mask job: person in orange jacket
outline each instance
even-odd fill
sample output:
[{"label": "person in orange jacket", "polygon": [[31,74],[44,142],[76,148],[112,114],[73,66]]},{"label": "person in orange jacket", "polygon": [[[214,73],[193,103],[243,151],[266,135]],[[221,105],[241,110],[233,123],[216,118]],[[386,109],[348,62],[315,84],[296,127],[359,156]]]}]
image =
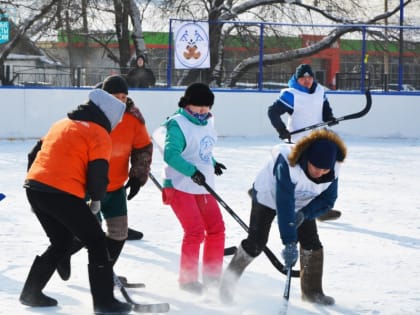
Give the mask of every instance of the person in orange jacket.
[{"label": "person in orange jacket", "polygon": [[[37,144],[29,155],[29,167],[24,185],[27,197],[33,211],[49,239],[50,244],[43,254],[35,258],[20,295],[20,302],[25,305],[36,307],[51,307],[57,305],[57,301],[42,292],[55,270],[58,263],[67,253],[75,237],[81,240],[87,247],[89,264],[89,280],[95,313],[108,314],[128,314],[132,308],[130,304],[116,300],[113,293],[114,282],[112,265],[108,258],[106,238],[98,222],[96,215],[101,206],[101,201],[105,196],[108,183],[108,170],[112,147],[110,133],[122,119],[126,105],[102,90],[96,89],[89,93],[89,101],[67,115],[69,116],[53,124],[49,131]],[[85,200],[86,193],[90,196],[91,201],[88,205]]]},{"label": "person in orange jacket", "polygon": [[[108,188],[108,192],[114,191],[121,188],[128,179],[125,187],[130,189],[127,199],[130,200],[137,194],[140,189],[147,181],[152,159],[153,145],[149,134],[146,127],[144,118],[139,109],[135,105],[132,99],[128,97],[128,88],[123,84],[115,84],[119,80],[124,79],[120,76],[111,76],[106,78],[101,86],[104,90],[126,103],[127,107],[122,123],[111,134],[113,145],[113,153],[111,157],[110,176],[110,184]],[[126,240],[139,240],[143,238],[143,233],[128,227]],[[130,164],[129,159],[131,163],[131,168],[129,169]],[[103,213],[106,217],[106,213]]]},{"label": "person in orange jacket", "polygon": [[[127,199],[130,200],[138,193],[140,189],[147,181],[152,159],[153,145],[149,134],[146,128],[143,118],[132,100],[128,96],[128,87],[125,79],[121,76],[115,75],[106,78],[98,87],[112,95],[119,100],[126,103],[127,107],[120,124],[111,132],[112,148],[109,170],[109,182],[106,195],[101,205],[100,212],[104,219],[107,227],[106,238],[108,251],[113,264],[115,264],[121,252],[128,234]],[[58,264],[57,270],[60,276],[64,280],[68,280],[71,272],[70,261],[70,256],[83,247],[83,243],[75,239],[74,246],[67,256]],[[129,189],[128,197],[125,189]]]}]

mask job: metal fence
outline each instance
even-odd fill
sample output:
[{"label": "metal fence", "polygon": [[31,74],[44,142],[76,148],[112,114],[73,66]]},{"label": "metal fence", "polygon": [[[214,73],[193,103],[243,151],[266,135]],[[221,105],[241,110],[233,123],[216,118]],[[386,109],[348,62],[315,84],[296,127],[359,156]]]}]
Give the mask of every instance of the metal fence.
[{"label": "metal fence", "polygon": [[[227,88],[261,90],[277,90],[286,86],[289,79],[299,63],[311,63],[317,80],[331,90],[363,90],[367,88],[380,91],[393,91],[398,90],[412,92],[420,89],[420,26],[362,25],[323,25],[217,21],[212,23],[223,23],[222,32],[224,38],[223,58],[220,62],[220,80],[216,87]],[[126,69],[96,66],[71,68],[45,66],[32,67],[12,66],[7,70],[15,85],[22,86],[35,85],[69,87],[93,86],[109,74],[125,73]],[[174,57],[172,38],[169,36],[167,47],[149,48],[149,64],[157,79],[156,87],[177,87],[186,85],[185,79],[189,70],[175,69],[172,61]],[[291,57],[291,52],[297,49],[309,49],[313,44],[322,47],[312,54],[297,58]],[[243,61],[257,56],[257,62],[241,71],[236,80],[232,80],[232,74],[238,73],[238,65]],[[338,40],[323,46],[324,42],[328,37],[340,32],[344,33]],[[194,80],[200,80],[206,77],[206,70],[194,70],[197,74]],[[217,49],[210,41],[210,50]]]}]

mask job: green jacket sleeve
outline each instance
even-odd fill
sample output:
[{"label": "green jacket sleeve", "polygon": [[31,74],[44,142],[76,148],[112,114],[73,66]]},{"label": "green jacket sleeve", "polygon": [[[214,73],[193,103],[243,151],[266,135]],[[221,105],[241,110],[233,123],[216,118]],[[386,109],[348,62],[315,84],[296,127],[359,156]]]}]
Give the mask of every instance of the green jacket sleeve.
[{"label": "green jacket sleeve", "polygon": [[181,155],[186,146],[186,141],[182,131],[178,124],[175,120],[169,120],[166,125],[167,131],[165,140],[165,144],[163,154],[164,161],[170,166],[179,172],[189,177],[193,175],[197,169],[194,165],[185,160]]}]

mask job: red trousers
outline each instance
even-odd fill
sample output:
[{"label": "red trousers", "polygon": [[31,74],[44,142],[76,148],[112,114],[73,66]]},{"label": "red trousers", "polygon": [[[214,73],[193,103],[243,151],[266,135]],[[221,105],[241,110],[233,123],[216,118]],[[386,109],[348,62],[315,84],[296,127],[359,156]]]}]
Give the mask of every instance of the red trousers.
[{"label": "red trousers", "polygon": [[181,250],[179,282],[186,283],[198,281],[200,246],[204,240],[202,275],[203,281],[217,279],[221,276],[224,255],[225,229],[223,218],[219,207],[214,197],[209,194],[202,194],[196,195],[187,193],[171,188],[165,188],[163,195],[164,203],[170,205],[182,226],[184,233]]}]

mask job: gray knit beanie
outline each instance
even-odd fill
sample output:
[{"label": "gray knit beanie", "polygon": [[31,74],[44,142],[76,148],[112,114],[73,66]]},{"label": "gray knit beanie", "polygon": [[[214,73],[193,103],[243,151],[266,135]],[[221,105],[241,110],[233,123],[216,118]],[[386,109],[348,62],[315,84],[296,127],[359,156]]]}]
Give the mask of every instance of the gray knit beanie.
[{"label": "gray knit beanie", "polygon": [[96,106],[100,108],[108,119],[111,125],[111,129],[114,129],[117,124],[122,120],[123,115],[125,111],[126,105],[122,102],[112,95],[103,90],[99,89],[93,89],[89,94],[89,98]]}]

